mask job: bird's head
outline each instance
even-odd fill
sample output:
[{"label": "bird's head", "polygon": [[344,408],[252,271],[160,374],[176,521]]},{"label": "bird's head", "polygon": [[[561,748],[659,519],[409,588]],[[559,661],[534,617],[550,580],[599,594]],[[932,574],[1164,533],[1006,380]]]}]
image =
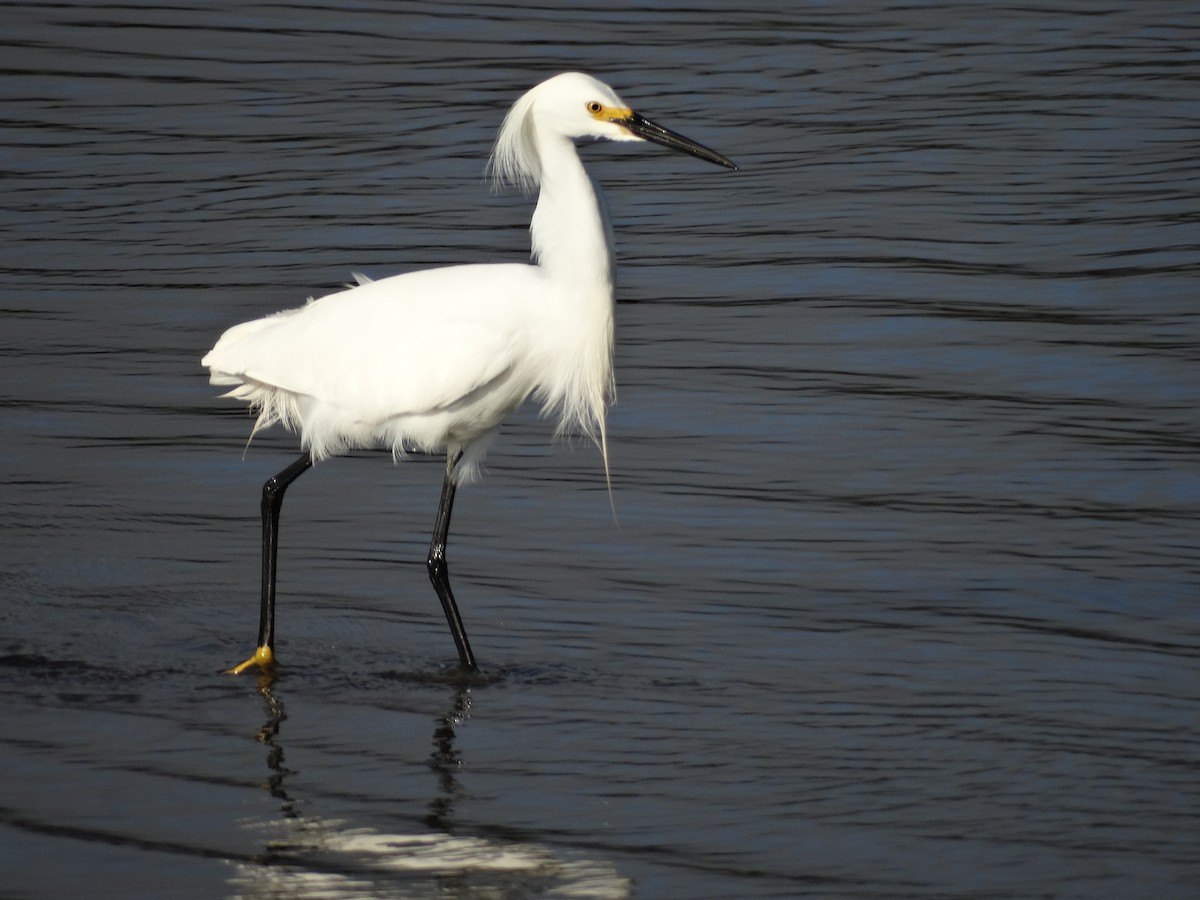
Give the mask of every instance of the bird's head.
[{"label": "bird's head", "polygon": [[504,122],[493,154],[492,169],[497,181],[509,181],[527,189],[537,184],[540,176],[540,164],[537,158],[537,135],[542,134],[574,139],[596,139],[616,141],[650,141],[731,169],[738,167],[723,155],[650,121],[625,104],[612,88],[591,76],[577,72],[567,72],[554,76],[531,89],[516,102]]}]

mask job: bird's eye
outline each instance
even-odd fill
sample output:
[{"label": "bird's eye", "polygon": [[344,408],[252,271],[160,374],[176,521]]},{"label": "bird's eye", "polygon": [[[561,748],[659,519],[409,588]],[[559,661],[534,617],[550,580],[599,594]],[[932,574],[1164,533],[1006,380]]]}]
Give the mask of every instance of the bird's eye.
[{"label": "bird's eye", "polygon": [[597,101],[591,101],[586,104],[587,111],[593,115],[599,114],[603,110],[603,105]]}]

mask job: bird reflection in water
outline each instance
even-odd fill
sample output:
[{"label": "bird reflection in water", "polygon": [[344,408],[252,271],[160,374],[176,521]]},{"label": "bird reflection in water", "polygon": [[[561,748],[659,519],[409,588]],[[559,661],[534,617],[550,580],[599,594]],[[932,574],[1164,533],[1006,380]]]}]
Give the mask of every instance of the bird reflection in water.
[{"label": "bird reflection in water", "polygon": [[268,748],[267,763],[269,774],[264,786],[270,794],[281,802],[281,812],[286,820],[298,817],[295,801],[290,797],[284,787],[284,782],[287,776],[294,773],[284,765],[284,750],[278,739],[279,730],[287,715],[282,702],[275,693],[273,687],[275,679],[274,672],[259,672],[257,687],[259,694],[263,697],[267,718],[255,738]]},{"label": "bird reflection in water", "polygon": [[238,863],[230,884],[239,898],[295,897],[352,898],[399,894],[411,897],[441,897],[449,887],[462,896],[552,895],[561,897],[626,898],[632,886],[609,862],[574,857],[538,844],[509,842],[451,833],[456,827],[454,804],[463,792],[458,780],[464,764],[456,743],[457,733],[470,717],[471,689],[463,682],[455,684],[447,713],[435,718],[429,764],[437,785],[422,822],[426,829],[392,833],[301,812],[303,803],[285,784],[296,772],[287,767],[281,729],[288,715],[276,689],[274,673],[264,671],[259,675],[258,688],[267,715],[255,738],[267,748],[268,777],[262,786],[280,802],[281,820],[250,823],[249,827],[276,831],[254,863]]},{"label": "bird reflection in water", "polygon": [[430,757],[430,766],[438,778],[439,791],[429,803],[429,812],[425,821],[430,828],[447,831],[450,826],[453,802],[458,791],[457,774],[461,767],[460,755],[455,746],[456,728],[462,725],[469,716],[470,704],[469,690],[460,684],[456,689],[454,703],[450,711],[438,721],[433,734],[433,751]]}]

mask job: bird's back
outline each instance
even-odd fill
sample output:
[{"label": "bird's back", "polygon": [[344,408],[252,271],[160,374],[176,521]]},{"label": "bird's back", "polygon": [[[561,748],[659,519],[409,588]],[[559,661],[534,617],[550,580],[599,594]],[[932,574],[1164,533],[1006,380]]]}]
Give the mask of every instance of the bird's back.
[{"label": "bird's back", "polygon": [[260,409],[259,428],[277,421],[300,430],[305,445],[319,458],[353,447],[386,444],[398,452],[409,446],[428,452],[469,443],[494,429],[538,384],[537,356],[549,299],[546,281],[537,267],[526,265],[471,265],[421,271],[370,282],[228,330],[204,359],[213,383],[235,386],[230,393]]}]

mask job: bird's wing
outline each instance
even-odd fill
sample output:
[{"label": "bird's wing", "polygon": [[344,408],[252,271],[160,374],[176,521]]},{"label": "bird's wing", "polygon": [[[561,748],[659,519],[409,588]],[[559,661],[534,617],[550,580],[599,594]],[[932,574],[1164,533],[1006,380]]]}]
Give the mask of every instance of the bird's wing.
[{"label": "bird's wing", "polygon": [[257,382],[345,409],[361,422],[382,421],[393,416],[437,411],[452,405],[499,378],[518,363],[544,281],[536,268],[524,265],[476,265],[427,270],[374,281],[319,299],[301,307],[230,328],[202,362],[212,370],[214,383]]}]

